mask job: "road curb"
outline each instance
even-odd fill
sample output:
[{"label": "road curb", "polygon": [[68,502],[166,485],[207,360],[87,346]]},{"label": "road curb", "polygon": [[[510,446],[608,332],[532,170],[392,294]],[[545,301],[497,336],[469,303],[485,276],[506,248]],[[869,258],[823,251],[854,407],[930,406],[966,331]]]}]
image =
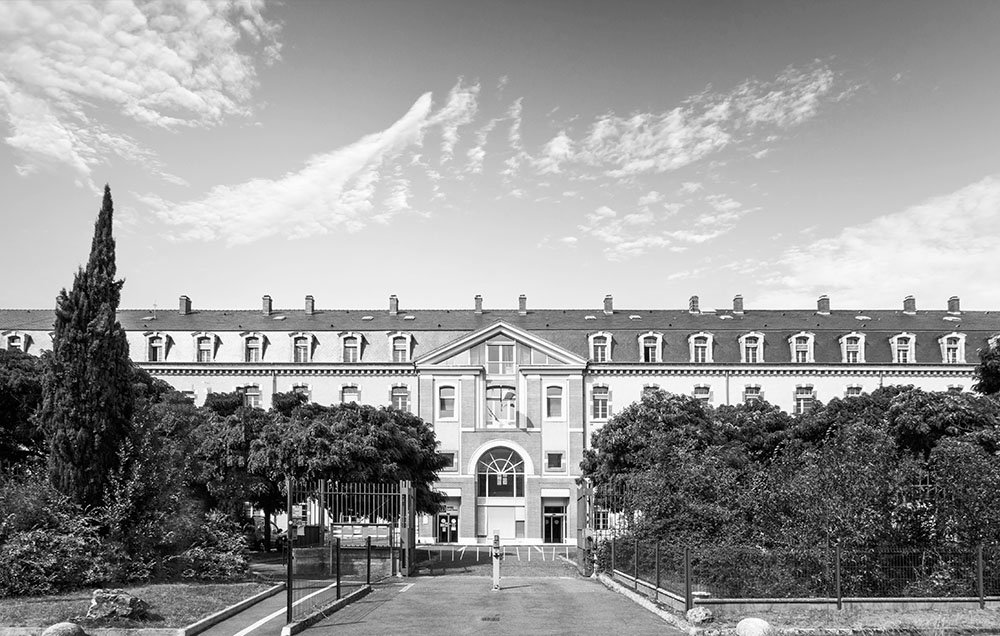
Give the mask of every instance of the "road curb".
[{"label": "road curb", "polygon": [[599,573],[595,576],[605,587],[624,596],[678,629],[693,636],[697,635],[704,630],[692,626],[682,619],[658,607],[651,601],[647,598],[628,589],[615,581],[610,577],[603,573]]},{"label": "road curb", "polygon": [[292,636],[299,633],[321,620],[352,603],[364,597],[372,591],[371,585],[366,585],[329,605],[313,612],[301,620],[285,625],[281,631],[281,636]]},{"label": "road curb", "polygon": [[266,590],[226,608],[185,627],[176,630],[177,636],[194,636],[260,602],[277,594],[286,589],[286,583],[280,583]]}]

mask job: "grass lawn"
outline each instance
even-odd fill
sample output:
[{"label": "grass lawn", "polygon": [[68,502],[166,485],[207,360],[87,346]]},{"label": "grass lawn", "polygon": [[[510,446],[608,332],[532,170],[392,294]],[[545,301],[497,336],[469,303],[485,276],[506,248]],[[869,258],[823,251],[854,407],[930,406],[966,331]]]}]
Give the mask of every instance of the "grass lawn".
[{"label": "grass lawn", "polygon": [[734,628],[740,619],[751,616],[766,620],[778,629],[813,628],[848,628],[856,630],[870,630],[874,632],[890,630],[907,631],[919,630],[924,633],[934,633],[939,630],[966,629],[996,629],[1000,634],[1000,611],[992,608],[982,609],[945,608],[940,609],[920,610],[913,609],[879,610],[867,609],[815,610],[755,612],[717,616],[713,622],[704,626],[709,629]]},{"label": "grass lawn", "polygon": [[[144,621],[123,620],[111,621],[74,621],[86,627],[97,627],[110,626],[128,628],[140,627],[161,628],[178,628],[183,627],[269,588],[269,584],[255,583],[207,584],[195,583],[171,583],[127,587],[123,589],[148,602],[151,619]],[[91,600],[91,594],[88,589],[51,596],[0,598],[0,627],[40,627],[85,616]]]}]

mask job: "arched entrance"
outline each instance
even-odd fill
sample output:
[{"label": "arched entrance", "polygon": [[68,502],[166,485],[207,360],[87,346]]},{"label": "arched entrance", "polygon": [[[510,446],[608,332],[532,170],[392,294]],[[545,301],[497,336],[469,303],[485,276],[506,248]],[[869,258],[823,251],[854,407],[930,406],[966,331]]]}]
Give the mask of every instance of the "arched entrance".
[{"label": "arched entrance", "polygon": [[525,464],[520,454],[512,449],[504,446],[499,446],[486,451],[477,461],[476,474],[477,537],[492,537],[495,533],[500,535],[501,539],[516,539],[525,537]]}]

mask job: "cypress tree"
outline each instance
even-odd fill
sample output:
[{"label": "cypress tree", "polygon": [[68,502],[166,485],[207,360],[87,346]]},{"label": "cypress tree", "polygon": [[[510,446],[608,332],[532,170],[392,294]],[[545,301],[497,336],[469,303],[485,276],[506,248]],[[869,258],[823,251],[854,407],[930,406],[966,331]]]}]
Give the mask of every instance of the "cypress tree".
[{"label": "cypress tree", "polygon": [[118,450],[131,432],[131,420],[134,404],[133,391],[130,379],[132,369],[125,332],[116,317],[123,280],[116,280],[115,243],[112,233],[113,207],[110,189],[106,184],[102,208],[96,222],[90,257],[85,269],[79,269],[69,292],[63,289],[57,298],[52,354],[48,358],[44,389],[43,419],[49,435],[50,454],[49,459],[50,477],[55,487],[83,506],[99,505],[112,472],[118,467]]}]

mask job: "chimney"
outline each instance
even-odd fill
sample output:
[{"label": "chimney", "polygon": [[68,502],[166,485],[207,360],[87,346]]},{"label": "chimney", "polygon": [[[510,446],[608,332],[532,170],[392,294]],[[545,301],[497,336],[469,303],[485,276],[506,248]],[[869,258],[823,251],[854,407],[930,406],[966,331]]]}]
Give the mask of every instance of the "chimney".
[{"label": "chimney", "polygon": [[519,308],[518,313],[521,315],[527,315],[527,310],[526,301],[527,303],[526,295],[523,294],[519,296]]},{"label": "chimney", "polygon": [[315,312],[315,303],[313,295],[306,295],[305,298],[305,311],[306,315],[313,315]]},{"label": "chimney", "polygon": [[474,298],[475,314],[483,314],[483,299],[481,295],[477,294]]},{"label": "chimney", "polygon": [[819,297],[817,301],[817,313],[821,315],[830,315],[830,300],[827,295],[824,294]]},{"label": "chimney", "polygon": [[695,295],[690,297],[689,304],[689,313],[696,314],[700,313],[699,303],[699,299],[697,295]]},{"label": "chimney", "polygon": [[189,297],[185,295],[181,295],[179,298],[179,315],[187,315],[191,313],[191,301]]},{"label": "chimney", "polygon": [[733,300],[733,313],[738,314],[744,314],[744,304],[742,295],[736,295]]},{"label": "chimney", "polygon": [[399,309],[398,300],[397,296],[393,294],[389,298],[389,315],[397,315]]},{"label": "chimney", "polygon": [[948,313],[954,315],[961,314],[960,305],[960,300],[958,296],[953,296],[948,299]]},{"label": "chimney", "polygon": [[613,298],[610,294],[605,296],[604,301],[604,308],[603,310],[604,314],[609,315],[613,314]]},{"label": "chimney", "polygon": [[268,295],[264,295],[262,298],[262,314],[265,316],[269,316],[272,311],[272,298]]},{"label": "chimney", "polygon": [[916,314],[916,299],[911,295],[909,295],[904,298],[903,305],[903,313],[907,314],[912,315]]}]

